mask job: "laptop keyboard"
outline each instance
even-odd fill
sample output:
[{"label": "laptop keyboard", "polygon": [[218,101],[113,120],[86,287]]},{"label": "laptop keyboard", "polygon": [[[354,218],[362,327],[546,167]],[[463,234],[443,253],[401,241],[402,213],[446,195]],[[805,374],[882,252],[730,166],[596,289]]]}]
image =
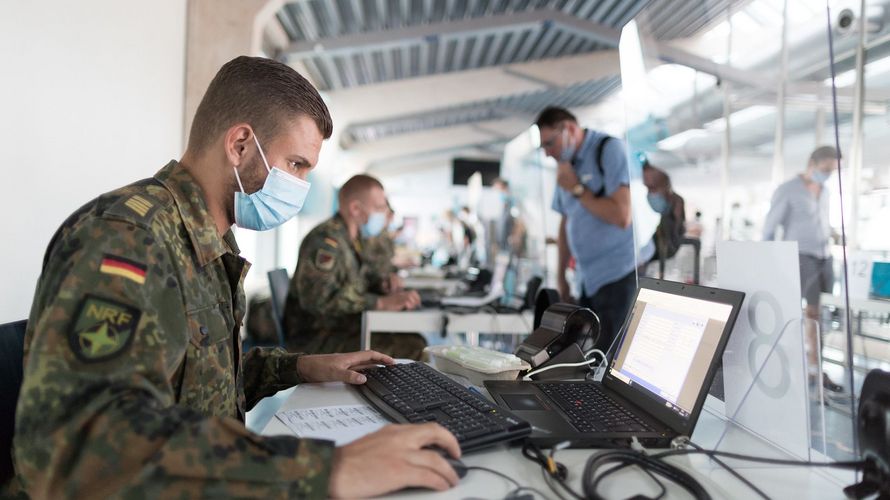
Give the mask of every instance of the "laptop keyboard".
[{"label": "laptop keyboard", "polygon": [[637,432],[654,431],[640,417],[632,413],[616,402],[596,384],[543,383],[536,386],[541,390],[568,415],[571,423],[581,432]]},{"label": "laptop keyboard", "polygon": [[408,363],[367,369],[362,371],[369,379],[358,388],[373,405],[396,421],[410,423],[437,422],[454,434],[460,444],[463,452],[527,436],[531,433],[530,425],[509,412],[495,405],[423,363]]}]

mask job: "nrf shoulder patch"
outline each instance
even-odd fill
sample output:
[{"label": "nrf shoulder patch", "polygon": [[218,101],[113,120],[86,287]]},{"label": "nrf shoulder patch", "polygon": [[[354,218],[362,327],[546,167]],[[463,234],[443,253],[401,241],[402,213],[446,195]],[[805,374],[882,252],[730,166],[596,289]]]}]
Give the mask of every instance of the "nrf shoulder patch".
[{"label": "nrf shoulder patch", "polygon": [[86,295],[81,304],[72,328],[69,334],[69,345],[78,359],[87,363],[98,362],[108,360],[118,356],[130,345],[141,315],[141,311],[131,306],[114,301],[90,295]]},{"label": "nrf shoulder patch", "polygon": [[319,249],[316,253],[315,260],[315,266],[319,269],[325,271],[330,271],[334,266],[335,260],[335,256],[333,253],[323,249]]}]

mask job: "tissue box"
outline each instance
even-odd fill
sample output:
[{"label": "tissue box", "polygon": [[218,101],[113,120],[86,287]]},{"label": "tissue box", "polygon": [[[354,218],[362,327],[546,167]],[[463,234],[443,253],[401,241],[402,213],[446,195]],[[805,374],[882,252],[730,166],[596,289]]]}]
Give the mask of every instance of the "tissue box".
[{"label": "tissue box", "polygon": [[484,380],[514,380],[518,378],[520,372],[532,368],[529,364],[514,355],[471,346],[446,346],[441,345],[426,347],[424,351],[429,353],[435,368],[443,372],[460,376],[468,379],[471,384],[482,387]]}]

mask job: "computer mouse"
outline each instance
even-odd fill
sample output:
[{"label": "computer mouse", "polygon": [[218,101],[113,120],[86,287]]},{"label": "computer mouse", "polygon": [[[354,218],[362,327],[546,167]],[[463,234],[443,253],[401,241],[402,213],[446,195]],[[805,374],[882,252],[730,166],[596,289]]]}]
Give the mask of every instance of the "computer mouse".
[{"label": "computer mouse", "polygon": [[446,456],[445,459],[452,467],[459,478],[463,478],[467,475],[468,470],[467,466],[459,459],[453,458],[449,456]]},{"label": "computer mouse", "polygon": [[441,448],[437,446],[430,446],[425,448],[431,451],[433,451],[437,453],[443,457],[452,467],[459,478],[463,478],[466,474],[468,470],[467,466],[459,459],[451,457],[451,456],[448,452]]}]

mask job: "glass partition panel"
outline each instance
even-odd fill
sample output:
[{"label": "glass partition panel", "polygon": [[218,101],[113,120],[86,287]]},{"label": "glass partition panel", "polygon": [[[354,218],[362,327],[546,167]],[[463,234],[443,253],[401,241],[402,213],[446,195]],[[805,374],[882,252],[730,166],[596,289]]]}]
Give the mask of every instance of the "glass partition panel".
[{"label": "glass partition panel", "polygon": [[[861,375],[871,359],[854,347],[854,358],[846,356],[850,345],[847,322],[846,280],[852,256],[868,251],[860,260],[871,264],[887,258],[887,244],[873,227],[888,203],[886,154],[879,151],[887,144],[886,92],[890,90],[890,63],[885,80],[881,80],[882,29],[867,23],[863,36],[858,25],[838,25],[839,6],[819,0],[775,0],[680,2],[657,0],[650,3],[621,34],[622,91],[626,107],[627,143],[632,173],[640,172],[651,200],[664,197],[669,202],[634,203],[635,221],[645,214],[658,213],[661,222],[651,234],[659,250],[654,261],[639,263],[639,273],[674,280],[742,289],[747,295],[744,321],[738,322],[724,360],[726,414],[733,414],[740,390],[751,401],[742,378],[731,376],[733,363],[749,371],[762,364],[759,400],[787,406],[788,425],[806,429],[801,442],[783,442],[750,420],[737,423],[793,454],[848,459],[855,454],[852,415]],[[865,100],[856,91],[857,48],[869,40],[865,60],[874,59],[872,80],[866,80]],[[769,358],[753,346],[768,336],[766,324],[781,325],[783,354]],[[860,3],[843,2],[845,15],[859,20]],[[778,262],[787,263],[754,282],[751,275]],[[771,389],[772,377],[791,382],[783,393]],[[838,90],[834,99],[831,86],[832,54]],[[870,339],[868,345],[875,354],[881,340]],[[869,141],[882,143],[870,153]],[[886,333],[874,325],[875,338]],[[641,223],[636,230],[651,231]]]}]

